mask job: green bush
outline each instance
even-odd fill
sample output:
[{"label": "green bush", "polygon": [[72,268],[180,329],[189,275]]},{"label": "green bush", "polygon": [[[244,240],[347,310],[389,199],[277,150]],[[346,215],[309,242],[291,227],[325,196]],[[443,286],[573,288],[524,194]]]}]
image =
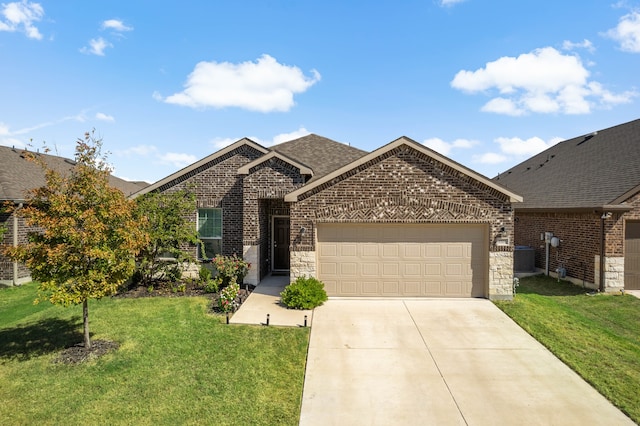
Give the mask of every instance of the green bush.
[{"label": "green bush", "polygon": [[323,304],[328,298],[324,288],[324,284],[315,278],[311,277],[299,277],[294,282],[289,284],[281,294],[281,300],[287,307],[297,309],[312,309]]},{"label": "green bush", "polygon": [[232,284],[242,284],[244,279],[248,273],[251,265],[234,254],[233,256],[226,256],[218,255],[211,260],[216,270],[217,275],[214,279],[218,288],[224,288]]}]

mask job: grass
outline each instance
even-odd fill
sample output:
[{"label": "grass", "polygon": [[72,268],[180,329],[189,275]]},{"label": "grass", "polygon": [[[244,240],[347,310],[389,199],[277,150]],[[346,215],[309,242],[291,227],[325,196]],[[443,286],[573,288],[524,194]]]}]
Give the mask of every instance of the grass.
[{"label": "grass", "polygon": [[247,425],[298,424],[309,329],[226,325],[223,317],[208,314],[208,299],[200,297],[120,299],[107,298],[89,303],[92,338],[113,340],[120,343],[119,350],[78,365],[67,365],[52,362],[62,349],[82,341],[81,307],[62,308],[48,303],[32,304],[36,294],[36,284],[0,290],[0,415],[3,425],[20,424],[192,424]]},{"label": "grass", "polygon": [[524,329],[580,375],[596,389],[637,423],[640,423],[640,300],[630,295],[614,295],[594,294],[570,283],[539,275],[521,279],[515,299],[510,302],[496,302],[497,306],[513,319]]}]

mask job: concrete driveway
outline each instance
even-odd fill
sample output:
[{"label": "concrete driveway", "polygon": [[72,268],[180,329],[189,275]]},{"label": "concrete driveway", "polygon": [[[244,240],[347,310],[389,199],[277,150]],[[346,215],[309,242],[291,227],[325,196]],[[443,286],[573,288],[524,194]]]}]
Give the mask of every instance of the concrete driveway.
[{"label": "concrete driveway", "polygon": [[628,418],[504,314],[487,299],[426,299],[384,300],[332,299],[314,311],[301,412],[300,425],[633,425]]}]

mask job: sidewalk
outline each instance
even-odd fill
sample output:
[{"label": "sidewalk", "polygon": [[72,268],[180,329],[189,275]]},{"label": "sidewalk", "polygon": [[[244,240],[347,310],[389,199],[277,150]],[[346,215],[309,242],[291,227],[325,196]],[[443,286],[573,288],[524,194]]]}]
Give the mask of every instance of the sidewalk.
[{"label": "sidewalk", "polygon": [[301,327],[305,326],[305,315],[306,317],[306,326],[311,326],[313,314],[313,310],[299,310],[289,309],[280,304],[280,294],[289,282],[289,276],[268,276],[264,278],[230,319],[230,324],[240,324],[267,325],[267,315],[269,315],[269,326],[293,326]]}]

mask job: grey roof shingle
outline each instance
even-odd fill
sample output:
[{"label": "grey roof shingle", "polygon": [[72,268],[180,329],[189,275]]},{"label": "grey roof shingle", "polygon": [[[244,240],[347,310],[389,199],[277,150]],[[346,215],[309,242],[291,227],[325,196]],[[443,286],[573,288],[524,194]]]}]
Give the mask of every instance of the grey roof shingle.
[{"label": "grey roof shingle", "polygon": [[[0,200],[24,200],[28,190],[45,185],[45,177],[42,168],[36,163],[25,158],[25,150],[3,146],[0,146]],[[73,160],[57,156],[45,154],[35,154],[43,157],[49,167],[59,172],[63,173],[67,172],[73,168],[75,163]],[[114,187],[119,189],[127,196],[149,185],[144,182],[132,182],[121,179],[114,176],[110,176],[110,184]]]},{"label": "grey roof shingle", "polygon": [[310,182],[322,177],[359,158],[367,154],[367,152],[333,140],[319,136],[315,134],[311,134],[306,136],[270,147],[270,149],[305,165],[313,170],[313,177],[308,181]]},{"label": "grey roof shingle", "polygon": [[561,142],[501,174],[493,180],[524,196],[524,202],[518,205],[516,209],[560,209],[601,207],[612,203],[619,197],[640,185],[640,119]]}]

